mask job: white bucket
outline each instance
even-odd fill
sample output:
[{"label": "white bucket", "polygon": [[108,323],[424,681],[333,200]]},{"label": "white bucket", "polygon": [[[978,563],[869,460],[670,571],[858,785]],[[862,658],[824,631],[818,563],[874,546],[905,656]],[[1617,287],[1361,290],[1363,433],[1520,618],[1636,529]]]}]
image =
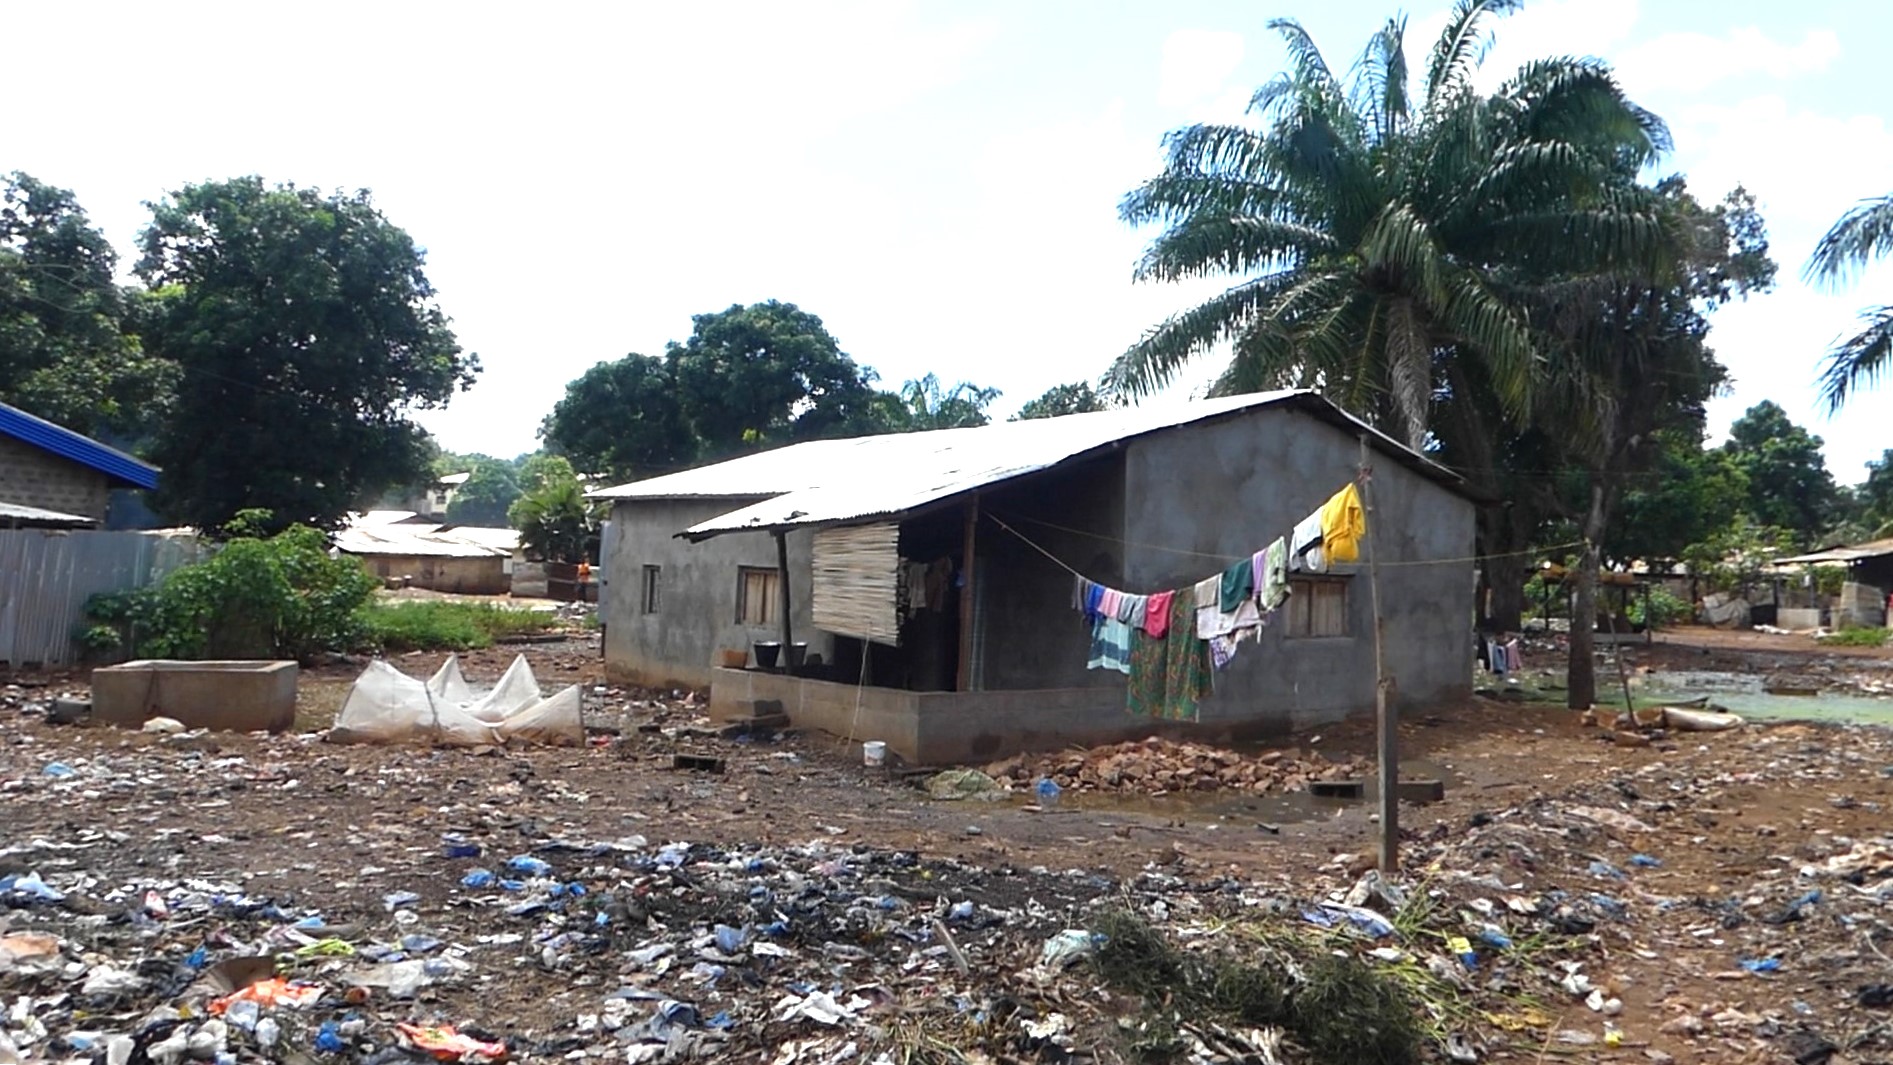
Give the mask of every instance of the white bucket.
[{"label": "white bucket", "polygon": [[865,741],[862,748],[863,752],[864,765],[871,767],[878,767],[884,765],[886,754],[886,743],[882,741]]}]

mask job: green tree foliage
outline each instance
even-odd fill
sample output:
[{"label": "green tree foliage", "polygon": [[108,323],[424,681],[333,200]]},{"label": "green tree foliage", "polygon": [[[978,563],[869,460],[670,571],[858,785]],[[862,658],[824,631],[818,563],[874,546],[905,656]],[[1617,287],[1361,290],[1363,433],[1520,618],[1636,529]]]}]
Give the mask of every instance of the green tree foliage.
[{"label": "green tree foliage", "polygon": [[1825,466],[1821,438],[1792,423],[1784,409],[1771,401],[1764,401],[1752,407],[1731,426],[1730,437],[1722,449],[1745,474],[1748,486],[1747,513],[1758,524],[1787,530],[1798,543],[1812,545],[1831,522],[1839,498],[1834,479]]},{"label": "green tree foliage", "polygon": [[636,354],[595,366],[573,381],[540,428],[548,450],[567,457],[584,473],[636,480],[744,451],[787,442],[986,423],[986,408],[1000,393],[963,382],[946,391],[934,375],[906,383],[899,394],[875,388],[877,373],[852,361],[817,317],[787,303],[771,301],[693,317],[694,331],[688,342],[670,344],[663,360]]},{"label": "green tree foliage", "polygon": [[1014,420],[1024,420],[1100,411],[1106,409],[1106,403],[1089,382],[1079,382],[1054,386],[1038,397],[1024,404]]},{"label": "green tree foliage", "polygon": [[1348,78],[1338,77],[1298,22],[1271,21],[1288,45],[1292,69],[1257,90],[1250,107],[1260,126],[1196,125],[1168,135],[1166,167],[1122,201],[1125,221],[1164,226],[1136,269],[1137,277],[1158,282],[1233,275],[1234,287],[1154,328],[1118,359],[1105,379],[1110,391],[1141,396],[1169,381],[1189,359],[1229,342],[1234,357],[1214,386],[1222,395],[1290,384],[1316,386],[1418,447],[1425,445],[1440,361],[1471,355],[1480,361],[1484,386],[1513,415],[1528,410],[1541,354],[1517,299],[1508,298],[1506,273],[1598,271],[1648,259],[1663,227],[1648,202],[1621,194],[1625,179],[1669,144],[1663,123],[1625,99],[1607,68],[1592,60],[1546,59],[1525,66],[1488,98],[1476,92],[1470,79],[1485,46],[1484,19],[1517,8],[1516,0],[1460,0],[1428,57],[1419,84],[1410,82],[1403,20],[1392,20],[1372,38]]},{"label": "green tree foliage", "polygon": [[142,444],[166,411],[175,382],[177,366],[147,353],[131,331],[149,298],[122,290],[115,280],[117,256],[101,232],[92,225],[72,194],[17,172],[0,182],[0,400],[87,435],[108,435]]},{"label": "green tree foliage", "polygon": [[701,445],[683,418],[675,380],[663,359],[633,353],[613,362],[599,362],[566,386],[566,392],[543,422],[540,431],[547,447],[589,472],[623,481],[681,467],[694,459]]},{"label": "green tree foliage", "polygon": [[[1893,195],[1862,201],[1840,218],[1822,238],[1804,271],[1808,281],[1838,287],[1852,281],[1868,263],[1893,251]],[[1874,385],[1893,364],[1893,305],[1879,305],[1862,311],[1859,332],[1845,339],[1828,355],[1820,380],[1823,396],[1832,411],[1837,411],[1856,390]]]},{"label": "green tree foliage", "polygon": [[504,527],[507,522],[509,509],[522,493],[514,463],[476,454],[461,466],[461,470],[469,473],[469,477],[454,493],[445,515],[448,524],[487,527]]},{"label": "green tree foliage", "polygon": [[1887,449],[1879,460],[1870,461],[1866,464],[1869,471],[1868,476],[1855,492],[1855,499],[1858,510],[1857,520],[1862,527],[1867,538],[1882,538],[1893,537],[1893,449]]},{"label": "green tree foliage", "polygon": [[1747,511],[1748,477],[1728,453],[1719,449],[1703,449],[1700,432],[1673,428],[1658,433],[1656,457],[1630,483],[1610,530],[1607,543],[1613,556],[1627,560],[1641,560],[1660,565],[1680,560],[1687,548],[1727,528]]},{"label": "green tree foliage", "polygon": [[1788,530],[1759,524],[1744,516],[1685,550],[1683,559],[1690,572],[1703,582],[1704,590],[1746,595],[1765,581],[1764,569],[1776,559],[1794,551],[1794,534]]},{"label": "green tree foliage", "polygon": [[988,423],[987,407],[1002,393],[997,389],[979,387],[963,381],[948,389],[943,388],[936,374],[929,373],[918,379],[905,382],[899,393],[906,411],[904,430],[925,430],[982,426]]},{"label": "green tree foliage", "polygon": [[511,523],[520,531],[522,545],[530,557],[556,562],[577,562],[586,558],[587,546],[596,534],[597,523],[578,482],[570,481],[550,484],[524,494],[514,505],[510,514]]},{"label": "green tree foliage", "polygon": [[707,458],[728,455],[753,444],[836,435],[861,416],[871,395],[874,376],[846,355],[818,317],[790,304],[773,300],[693,317],[694,331],[685,343],[669,345],[665,361],[675,385],[679,412]]},{"label": "green tree foliage", "polygon": [[163,297],[149,324],[148,346],[182,367],[177,403],[151,454],[166,471],[155,504],[170,521],[215,528],[242,508],[268,508],[279,523],[338,524],[356,501],[413,479],[427,461],[423,432],[406,417],[409,410],[444,405],[455,391],[470,386],[478,371],[478,358],[463,354],[422,270],[423,251],[374,207],[367,192],[328,195],[249,177],[186,187],[153,206],[136,273]]},{"label": "green tree foliage", "polygon": [[119,628],[126,649],[139,658],[291,658],[309,662],[323,652],[348,651],[360,646],[364,633],[359,614],[380,583],[353,556],[330,557],[327,538],[321,531],[295,524],[267,538],[260,534],[276,524],[264,511],[240,511],[224,530],[230,538],[209,560],[177,569],[153,587],[96,598],[88,605],[88,614],[99,623]]},{"label": "green tree foliage", "polygon": [[579,482],[578,474],[570,461],[561,455],[539,452],[522,456],[518,462],[518,482],[524,492],[538,491],[550,485]]}]

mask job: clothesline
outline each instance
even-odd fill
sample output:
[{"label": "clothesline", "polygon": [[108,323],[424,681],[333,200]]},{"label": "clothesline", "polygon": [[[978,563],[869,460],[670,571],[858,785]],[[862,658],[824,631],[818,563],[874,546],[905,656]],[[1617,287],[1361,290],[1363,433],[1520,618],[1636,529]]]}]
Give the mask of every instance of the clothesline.
[{"label": "clothesline", "polygon": [[[1473,563],[1505,558],[1528,556],[1584,546],[1584,540],[1548,545],[1509,552],[1500,552],[1460,557],[1377,562],[1382,568],[1395,567]],[[1014,520],[1030,523],[1123,546],[1182,554],[1230,563],[1249,556],[1235,556],[1209,553],[1126,540],[1038,519],[1015,516]],[[1080,578],[1084,575],[1009,525],[992,512],[985,512],[987,517],[1068,572]]]}]

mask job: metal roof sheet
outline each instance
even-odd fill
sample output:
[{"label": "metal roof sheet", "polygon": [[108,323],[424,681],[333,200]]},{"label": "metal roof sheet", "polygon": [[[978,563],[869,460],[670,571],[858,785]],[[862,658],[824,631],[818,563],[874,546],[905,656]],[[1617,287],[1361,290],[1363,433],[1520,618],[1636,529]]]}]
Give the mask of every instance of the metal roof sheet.
[{"label": "metal roof sheet", "polygon": [[377,527],[349,527],[337,532],[332,539],[334,546],[343,553],[359,555],[465,558],[502,557],[512,554],[511,548],[483,544],[474,539],[457,538],[452,530],[444,531],[435,526],[389,525]]},{"label": "metal roof sheet", "polygon": [[98,524],[96,520],[85,516],[75,515],[17,503],[0,502],[0,524],[10,524],[24,522],[42,526],[88,527]]},{"label": "metal roof sheet", "polygon": [[842,523],[901,513],[1008,479],[1043,470],[1098,449],[1145,434],[1251,409],[1290,404],[1353,432],[1369,432],[1380,450],[1457,489],[1457,476],[1366,425],[1310,390],[1285,390],[1189,402],[1177,402],[967,428],[804,443],[596,493],[598,498],[627,499],[765,495],[771,497],[693,526],[682,534],[696,539],[737,531]]},{"label": "metal roof sheet", "polygon": [[95,470],[126,486],[148,490],[157,488],[159,472],[158,468],[83,435],[6,404],[0,402],[0,432],[63,458]]},{"label": "metal roof sheet", "polygon": [[1883,539],[1855,545],[1835,546],[1811,553],[1774,560],[1776,565],[1793,564],[1814,564],[1848,562],[1889,555],[1893,555],[1893,539]]}]

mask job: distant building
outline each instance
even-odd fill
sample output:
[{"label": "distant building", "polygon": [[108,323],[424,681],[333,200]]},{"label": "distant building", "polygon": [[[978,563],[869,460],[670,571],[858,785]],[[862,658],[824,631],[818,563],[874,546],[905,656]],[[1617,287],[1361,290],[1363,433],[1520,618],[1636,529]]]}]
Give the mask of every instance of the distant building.
[{"label": "distant building", "polygon": [[335,534],[333,541],[336,551],[361,558],[370,570],[387,583],[461,594],[502,595],[511,593],[518,532],[508,529],[444,526],[412,519],[416,516],[397,511],[375,511],[353,517],[349,525]]},{"label": "distant building", "polygon": [[149,490],[157,488],[159,469],[139,459],[14,407],[0,403],[0,527],[96,527],[105,521],[111,490],[118,488]]},{"label": "distant building", "polygon": [[459,472],[441,476],[402,500],[402,506],[422,518],[436,522],[443,521],[459,490],[471,477],[471,472]]}]

